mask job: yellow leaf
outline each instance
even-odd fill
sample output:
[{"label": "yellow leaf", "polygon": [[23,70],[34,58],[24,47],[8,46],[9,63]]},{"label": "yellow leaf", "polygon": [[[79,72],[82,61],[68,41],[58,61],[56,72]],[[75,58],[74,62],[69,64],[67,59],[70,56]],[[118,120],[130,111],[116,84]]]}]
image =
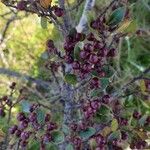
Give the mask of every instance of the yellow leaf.
[{"label": "yellow leaf", "polygon": [[144,82],[144,80],[140,80],[140,88],[142,93],[145,94],[146,90],[145,80]]},{"label": "yellow leaf", "polygon": [[128,34],[132,33],[135,33],[137,29],[137,25],[135,20],[126,20],[122,22],[120,26],[115,32],[115,34],[120,33],[130,33]]},{"label": "yellow leaf", "polygon": [[133,21],[129,20],[125,20],[120,26],[117,30],[116,32],[118,33],[126,31],[124,30],[127,29],[131,23]]},{"label": "yellow leaf", "polygon": [[52,0],[40,0],[40,4],[42,7],[47,9],[51,4]]},{"label": "yellow leaf", "polygon": [[111,129],[111,128],[106,126],[101,132],[100,134],[105,137],[109,134],[110,134],[112,130]]},{"label": "yellow leaf", "polygon": [[148,139],[148,137],[147,133],[139,130],[135,130],[134,132],[142,139],[144,140]]},{"label": "yellow leaf", "polygon": [[118,128],[118,123],[117,119],[113,119],[111,123],[111,129],[112,131],[116,131]]},{"label": "yellow leaf", "polygon": [[91,139],[89,142],[89,143],[91,150],[95,150],[97,145],[95,139]]}]

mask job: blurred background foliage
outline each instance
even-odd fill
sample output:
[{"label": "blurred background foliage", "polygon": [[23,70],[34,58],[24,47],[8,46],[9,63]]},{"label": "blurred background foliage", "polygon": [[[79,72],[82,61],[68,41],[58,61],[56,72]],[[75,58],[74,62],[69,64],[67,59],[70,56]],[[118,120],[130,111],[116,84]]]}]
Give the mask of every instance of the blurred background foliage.
[{"label": "blurred background foliage", "polygon": [[[44,68],[45,59],[43,59],[43,54],[45,50],[45,43],[48,38],[55,40],[55,45],[60,48],[62,44],[62,38],[59,32],[53,24],[49,24],[47,29],[42,29],[40,22],[40,17],[32,14],[28,15],[24,15],[24,12],[19,12],[19,16],[23,18],[12,22],[6,34],[6,41],[0,45],[0,52],[4,55],[0,59],[0,68],[5,68],[31,76],[36,78],[40,78],[44,80],[48,79],[50,75]],[[123,39],[119,45],[119,52],[116,59],[113,63],[116,70],[120,73],[117,82],[122,83],[126,82],[130,79],[137,75],[150,65],[150,27],[150,0],[129,0],[132,19],[136,22],[137,28],[141,30],[143,34],[134,34],[125,39]],[[9,92],[9,88],[8,86],[12,81],[16,81],[19,89],[25,83],[24,80],[20,80],[4,75],[0,73],[0,96],[4,95],[4,94]],[[94,14],[98,14],[101,9],[105,6],[110,3],[110,0],[96,0],[96,5],[94,10]],[[81,16],[83,9],[84,3],[79,7],[77,12],[74,11],[70,14],[77,24]],[[0,17],[0,36],[6,24],[7,19],[11,17],[10,13],[6,18]],[[0,118],[0,129],[5,132],[7,128],[7,124],[5,118],[3,119]],[[4,14],[4,13],[9,11],[9,8],[7,8],[2,4],[0,2],[0,15]],[[18,105],[13,111],[14,115],[22,108]],[[72,6],[75,2],[75,0],[69,1],[69,5]],[[147,109],[150,113],[149,104]],[[58,119],[58,115],[56,113],[56,119]]]}]

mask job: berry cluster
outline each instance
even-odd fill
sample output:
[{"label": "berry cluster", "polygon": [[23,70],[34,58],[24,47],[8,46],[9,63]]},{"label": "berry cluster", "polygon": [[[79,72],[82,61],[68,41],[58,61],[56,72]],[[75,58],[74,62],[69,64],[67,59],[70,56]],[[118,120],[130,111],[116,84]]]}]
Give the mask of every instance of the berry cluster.
[{"label": "berry cluster", "polygon": [[[85,39],[85,35],[81,33],[77,33],[75,29],[74,29],[73,33],[68,35],[65,39],[64,45],[65,53],[65,61],[70,64],[73,63],[74,60],[73,55],[75,46],[79,41],[83,41]],[[74,63],[74,67],[77,69],[81,68],[80,67],[80,65],[78,61]]]},{"label": "berry cluster", "polygon": [[94,116],[99,108],[100,108],[101,105],[99,100],[97,99],[95,100],[90,101],[86,103],[85,103],[83,107],[83,111],[85,118],[90,118]]},{"label": "berry cluster", "polygon": [[[10,107],[8,108],[12,107],[13,103],[11,99],[10,100],[9,96],[6,95],[1,98],[0,99],[0,117],[5,117],[6,113],[6,107]],[[17,83],[13,82],[12,83],[9,88],[10,88],[11,92],[12,94],[16,86],[16,84]]]},{"label": "berry cluster", "polygon": [[[64,45],[64,49],[66,50],[66,62],[72,64],[72,67],[75,72],[75,73],[79,74],[81,78],[83,78],[90,73],[94,72],[95,70],[100,77],[104,77],[105,75],[105,73],[102,68],[104,65],[106,57],[114,57],[115,55],[115,50],[114,48],[110,49],[110,50],[107,48],[105,43],[100,40],[96,39],[92,33],[90,33],[87,37],[88,42],[85,43],[83,47],[83,50],[80,51],[79,58],[80,56],[79,60],[75,60],[73,57],[73,53],[74,49],[76,43],[83,40],[85,37],[83,33],[83,36],[80,32],[81,39],[76,40],[76,38],[67,37],[67,39]],[[77,36],[79,33],[76,33]],[[109,52],[107,51],[109,50]]]},{"label": "berry cluster", "polygon": [[140,140],[139,140],[135,142],[130,145],[130,148],[133,149],[144,149],[148,146],[147,145],[146,141]]},{"label": "berry cluster", "polygon": [[[57,123],[52,122],[51,119],[51,115],[49,113],[45,114],[45,116],[44,123],[39,122],[38,119],[37,113],[37,109],[39,109],[39,105],[35,104],[33,104],[30,108],[30,113],[28,115],[22,112],[21,112],[17,115],[17,119],[19,122],[19,124],[17,125],[12,126],[9,130],[10,132],[10,134],[14,135],[17,139],[18,137],[20,141],[20,145],[23,147],[26,147],[28,144],[30,137],[34,139],[38,139],[41,144],[41,148],[44,149],[46,144],[49,142],[51,142],[53,140],[51,135],[51,131],[52,131],[58,128],[56,124]],[[43,129],[44,131],[40,137],[39,138],[38,132],[42,131]]]},{"label": "berry cluster", "polygon": [[[50,3],[45,4],[44,2],[41,2],[41,4],[45,9],[52,8],[49,10],[53,10],[51,11],[56,15],[54,16],[61,17],[64,15],[64,10],[61,8],[57,6],[56,5],[51,7]],[[27,10],[25,9],[28,8],[29,5],[34,4],[34,6],[36,1],[31,3],[31,1],[27,0],[29,1],[21,0],[17,3],[17,9],[21,11]]]}]

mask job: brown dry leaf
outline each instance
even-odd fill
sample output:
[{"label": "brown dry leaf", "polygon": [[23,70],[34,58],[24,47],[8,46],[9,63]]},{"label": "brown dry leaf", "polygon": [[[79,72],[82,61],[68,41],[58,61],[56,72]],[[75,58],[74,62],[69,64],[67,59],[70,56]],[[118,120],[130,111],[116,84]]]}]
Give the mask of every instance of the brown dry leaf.
[{"label": "brown dry leaf", "polygon": [[4,140],[5,134],[0,128],[0,142],[2,142]]},{"label": "brown dry leaf", "polygon": [[148,136],[146,132],[138,130],[133,131],[142,139],[144,140],[148,139]]},{"label": "brown dry leaf", "polygon": [[40,4],[42,7],[47,9],[51,4],[52,0],[40,0]]}]

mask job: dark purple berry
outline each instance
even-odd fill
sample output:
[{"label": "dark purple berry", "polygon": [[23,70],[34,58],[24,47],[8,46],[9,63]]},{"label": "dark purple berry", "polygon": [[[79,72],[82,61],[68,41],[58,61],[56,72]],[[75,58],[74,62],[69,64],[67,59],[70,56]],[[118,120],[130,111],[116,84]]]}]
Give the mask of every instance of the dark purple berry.
[{"label": "dark purple berry", "polygon": [[92,65],[90,63],[86,63],[84,64],[83,64],[82,68],[85,73],[87,73],[91,71],[92,69]]},{"label": "dark purple berry", "polygon": [[57,127],[56,123],[50,122],[51,123],[47,124],[47,131],[51,131],[52,130],[57,129]]},{"label": "dark purple berry", "polygon": [[78,125],[76,123],[72,123],[70,126],[70,127],[73,131],[77,131]]},{"label": "dark purple berry", "polygon": [[73,69],[77,70],[80,69],[80,63],[78,61],[74,61],[72,65]]},{"label": "dark purple berry", "polygon": [[80,148],[80,147],[82,143],[82,142],[81,138],[77,137],[76,137],[74,138],[73,138],[72,142],[75,146],[76,147]]},{"label": "dark purple berry", "polygon": [[95,54],[90,54],[89,60],[91,63],[96,64],[98,61],[99,60],[97,55]]},{"label": "dark purple berry", "polygon": [[6,102],[7,105],[10,106],[12,105],[12,101],[9,99],[7,99]]},{"label": "dark purple berry", "polygon": [[19,125],[19,129],[23,130],[24,129],[28,127],[28,120],[25,120],[21,121]]},{"label": "dark purple berry", "polygon": [[8,96],[3,96],[2,99],[4,101],[6,101],[8,98]]},{"label": "dark purple berry", "polygon": [[22,148],[25,148],[27,146],[28,142],[26,141],[21,141],[20,144]]},{"label": "dark purple berry", "polygon": [[34,112],[30,114],[29,117],[29,121],[32,122],[36,122],[37,120],[37,114]]},{"label": "dark purple berry", "polygon": [[30,135],[30,132],[29,131],[25,131],[21,133],[21,139],[24,141],[28,139],[29,139]]},{"label": "dark purple berry", "polygon": [[64,14],[64,12],[62,8],[56,7],[55,6],[54,11],[55,15],[58,17],[62,17]]},{"label": "dark purple berry", "polygon": [[25,114],[22,112],[17,115],[17,119],[18,121],[22,121],[26,119]]},{"label": "dark purple berry", "polygon": [[25,10],[27,3],[28,2],[22,0],[18,2],[17,5],[17,9],[23,11],[21,10]]},{"label": "dark purple berry", "polygon": [[128,134],[124,131],[122,131],[121,134],[121,139],[123,140],[127,140],[128,138]]},{"label": "dark purple berry", "polygon": [[95,37],[93,33],[89,33],[87,36],[87,40],[92,41],[96,40],[95,39]]},{"label": "dark purple berry", "polygon": [[43,142],[46,143],[50,142],[52,139],[52,137],[50,133],[46,133],[43,137]]},{"label": "dark purple berry", "polygon": [[17,127],[19,126],[15,125],[13,126],[9,129],[9,133],[12,134],[16,133],[14,132],[19,128]]},{"label": "dark purple berry", "polygon": [[16,85],[16,82],[12,82],[11,86],[10,84],[10,89],[14,89]]},{"label": "dark purple berry", "polygon": [[90,105],[91,105],[92,108],[96,110],[100,107],[100,103],[96,100],[95,101],[91,101]]},{"label": "dark purple berry", "polygon": [[21,133],[21,130],[17,129],[15,133],[16,136],[19,137],[20,137]]},{"label": "dark purple berry", "polygon": [[115,49],[114,48],[110,49],[110,50],[107,55],[109,57],[113,57],[117,54],[115,54]]},{"label": "dark purple berry", "polygon": [[110,100],[110,96],[109,95],[105,95],[102,97],[102,101],[104,104],[108,104]]},{"label": "dark purple berry", "polygon": [[45,118],[45,122],[49,122],[51,119],[51,114],[47,113],[49,114],[46,114]]},{"label": "dark purple berry", "polygon": [[133,116],[135,119],[140,119],[141,118],[141,114],[137,111],[134,111]]},{"label": "dark purple berry", "polygon": [[82,50],[80,53],[80,58],[83,59],[87,59],[88,58],[90,53],[88,51]]},{"label": "dark purple berry", "polygon": [[93,88],[99,88],[100,85],[99,80],[97,77],[95,77],[91,79],[90,83],[90,87]]},{"label": "dark purple berry", "polygon": [[85,38],[85,34],[81,33],[76,33],[75,40],[78,41],[83,41]]},{"label": "dark purple berry", "polygon": [[5,117],[6,113],[5,114],[4,108],[0,108],[0,117]]}]

